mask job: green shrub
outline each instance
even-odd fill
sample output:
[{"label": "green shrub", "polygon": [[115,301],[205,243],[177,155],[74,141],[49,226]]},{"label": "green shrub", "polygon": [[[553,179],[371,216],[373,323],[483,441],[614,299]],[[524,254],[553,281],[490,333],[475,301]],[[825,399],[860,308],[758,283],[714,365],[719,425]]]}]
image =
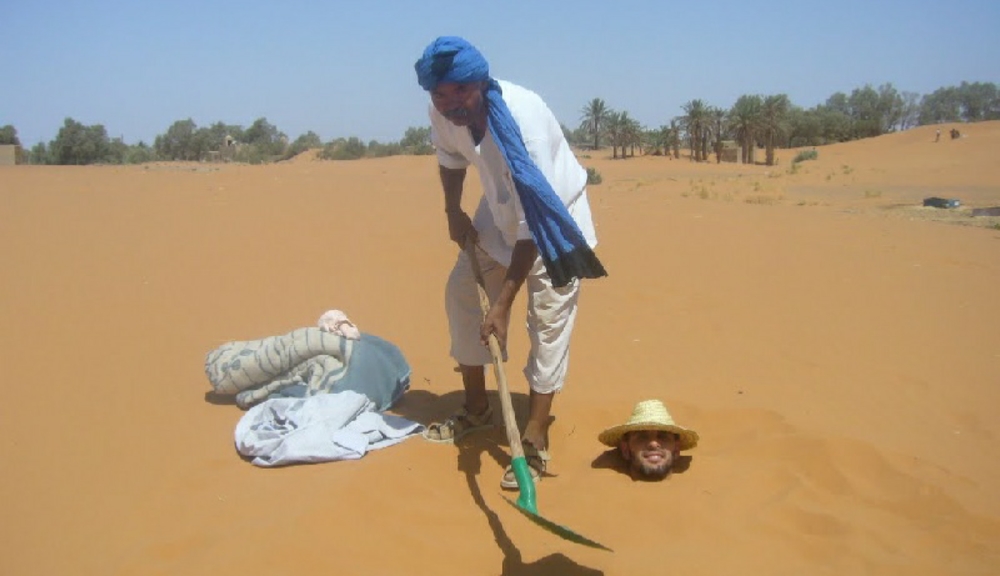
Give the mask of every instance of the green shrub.
[{"label": "green shrub", "polygon": [[265,164],[274,161],[267,146],[256,144],[247,144],[237,148],[237,150],[233,157],[236,162],[252,164]]},{"label": "green shrub", "polygon": [[436,151],[433,145],[427,143],[404,147],[401,153],[418,156],[423,155],[430,155],[435,154]]},{"label": "green shrub", "polygon": [[318,157],[323,160],[356,160],[364,157],[366,152],[366,147],[364,143],[356,137],[351,137],[347,139],[338,139],[325,145]]},{"label": "green shrub", "polygon": [[587,168],[587,185],[596,185],[602,183],[602,178],[599,172],[594,168]]},{"label": "green shrub", "polygon": [[793,160],[793,164],[796,163],[807,160],[816,160],[818,156],[818,150],[814,149],[799,152]]},{"label": "green shrub", "polygon": [[395,142],[391,142],[386,144],[382,144],[375,140],[371,140],[368,145],[365,154],[366,157],[375,158],[387,157],[399,155],[403,153],[403,150],[399,143]]}]

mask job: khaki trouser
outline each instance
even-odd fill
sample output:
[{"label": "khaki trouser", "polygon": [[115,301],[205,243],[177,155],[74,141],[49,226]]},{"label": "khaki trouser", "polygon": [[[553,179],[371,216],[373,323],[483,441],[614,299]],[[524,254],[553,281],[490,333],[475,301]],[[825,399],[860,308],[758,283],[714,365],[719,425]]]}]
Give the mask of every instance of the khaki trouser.
[{"label": "khaki trouser", "polygon": [[[559,391],[563,386],[568,368],[570,339],[576,316],[580,284],[577,279],[562,288],[553,288],[540,256],[535,262],[525,282],[528,300],[526,326],[531,346],[524,373],[531,389],[539,393],[547,394]],[[448,280],[445,297],[451,340],[451,356],[460,364],[470,366],[482,366],[492,363],[490,352],[480,341],[482,314],[473,271],[466,253],[461,250]],[[477,255],[490,301],[498,297],[507,269],[477,247]]]}]

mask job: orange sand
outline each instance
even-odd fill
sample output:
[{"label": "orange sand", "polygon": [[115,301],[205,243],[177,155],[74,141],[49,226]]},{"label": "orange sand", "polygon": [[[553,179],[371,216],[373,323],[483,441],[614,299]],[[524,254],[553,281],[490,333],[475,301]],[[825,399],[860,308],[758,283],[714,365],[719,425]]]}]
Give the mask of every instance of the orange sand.
[{"label": "orange sand", "polygon": [[[305,157],[275,166],[164,164],[134,167],[0,167],[0,353],[6,366],[0,410],[0,575],[509,574],[906,574],[997,574],[1000,570],[1000,473],[995,442],[1000,434],[1000,233],[995,220],[971,222],[969,206],[1000,206],[1000,122],[961,126],[966,138],[933,143],[935,127],[819,149],[819,157],[788,173],[795,151],[779,151],[778,167],[699,164],[650,156],[612,162],[609,151],[581,153],[605,178],[590,191],[608,278],[585,283],[568,386],[557,400],[551,438],[556,476],[539,484],[541,514],[616,549],[613,555],[562,541],[525,520],[501,500],[498,484],[508,450],[500,427],[454,448],[414,439],[355,461],[264,470],[239,459],[231,436],[241,410],[211,401],[203,366],[205,354],[224,341],[258,338],[313,324],[326,308],[343,308],[361,328],[398,344],[414,368],[412,388],[395,412],[425,423],[458,407],[460,382],[448,354],[442,289],[457,249],[447,239],[434,157],[320,163]],[[603,451],[596,434],[627,417],[635,400],[662,397],[678,421],[702,434],[688,468],[664,483],[640,483],[593,463]],[[512,331],[508,372],[520,413],[527,406],[521,367],[527,344],[519,322]],[[927,195],[961,198],[967,206],[951,212],[917,207]],[[473,175],[466,205],[473,206],[479,188]]]}]

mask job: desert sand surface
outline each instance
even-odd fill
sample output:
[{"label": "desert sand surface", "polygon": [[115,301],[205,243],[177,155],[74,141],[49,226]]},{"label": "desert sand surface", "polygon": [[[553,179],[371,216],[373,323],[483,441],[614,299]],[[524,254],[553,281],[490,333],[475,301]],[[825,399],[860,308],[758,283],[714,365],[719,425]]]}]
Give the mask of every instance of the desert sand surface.
[{"label": "desert sand surface", "polygon": [[[327,308],[343,309],[361,329],[399,345],[413,369],[412,387],[392,412],[427,424],[460,406],[460,379],[449,356],[442,288],[458,250],[447,237],[435,159],[429,155],[333,163],[301,157],[276,165],[157,164],[122,167],[0,167],[0,343],[4,369],[0,422],[0,575],[64,575],[451,574],[919,575],[1000,574],[1000,417],[1000,224],[969,211],[1000,204],[1000,122],[959,126],[966,137],[934,143],[935,126],[818,149],[818,159],[791,166],[796,150],[779,150],[777,167],[701,164],[650,156],[611,161],[610,150],[579,153],[604,179],[589,192],[608,278],[584,282],[567,387],[556,399],[551,437],[553,474],[538,485],[538,512],[614,549],[613,553],[570,544],[527,521],[503,501],[498,483],[509,454],[502,426],[451,446],[416,438],[353,461],[262,470],[239,458],[232,439],[241,409],[214,398],[202,367],[207,353],[226,341],[261,338],[312,325]],[[698,430],[702,439],[683,469],[661,483],[636,482],[604,463],[598,432],[626,420],[636,400],[663,398],[678,423]],[[527,406],[522,298],[511,331],[507,372],[520,416]],[[943,210],[920,206],[924,196],[958,197],[961,209]],[[474,206],[480,186],[471,172],[464,204]]]}]

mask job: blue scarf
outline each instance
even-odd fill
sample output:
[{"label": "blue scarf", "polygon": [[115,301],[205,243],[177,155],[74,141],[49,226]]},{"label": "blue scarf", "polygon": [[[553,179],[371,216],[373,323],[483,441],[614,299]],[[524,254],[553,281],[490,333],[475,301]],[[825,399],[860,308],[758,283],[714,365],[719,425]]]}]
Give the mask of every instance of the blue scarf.
[{"label": "blue scarf", "polygon": [[561,200],[528,153],[519,128],[503,98],[500,86],[489,74],[488,64],[480,52],[464,39],[457,37],[440,37],[429,45],[415,67],[420,87],[432,92],[439,83],[457,83],[486,82],[485,96],[489,130],[508,166],[524,211],[527,224],[553,285],[559,287],[567,285],[575,278],[595,278],[608,275]]}]

